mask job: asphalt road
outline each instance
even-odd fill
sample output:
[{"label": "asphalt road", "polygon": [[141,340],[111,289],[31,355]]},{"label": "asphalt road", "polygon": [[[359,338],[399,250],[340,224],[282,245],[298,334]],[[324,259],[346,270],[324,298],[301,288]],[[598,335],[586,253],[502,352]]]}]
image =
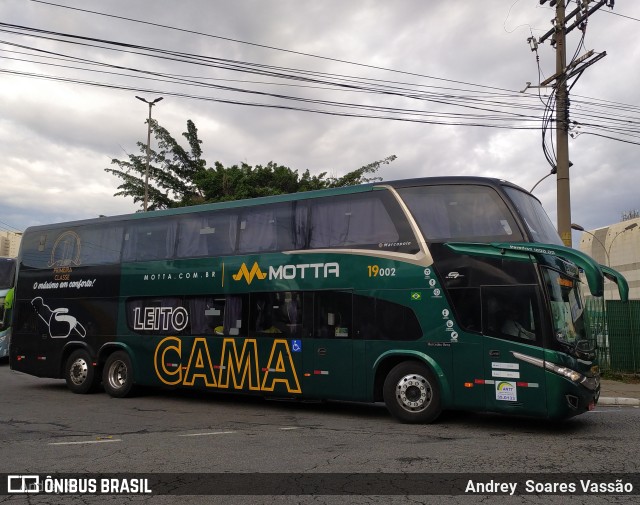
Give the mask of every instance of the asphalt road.
[{"label": "asphalt road", "polygon": [[[510,475],[514,473],[575,474],[639,473],[640,409],[629,407],[603,407],[560,424],[537,420],[509,418],[495,415],[451,412],[432,425],[402,425],[392,419],[383,406],[340,403],[310,403],[267,401],[259,398],[203,393],[149,390],[129,399],[113,399],[105,394],[77,395],[67,391],[64,381],[41,379],[11,371],[6,361],[0,364],[0,473],[51,475],[65,473],[178,473],[182,474],[227,473],[249,474],[238,477],[252,494],[261,485],[258,473],[303,474],[366,474],[379,477],[371,489],[383,483],[393,485],[393,473],[440,473],[464,477],[480,473]],[[478,496],[399,496],[315,496],[305,493],[301,496],[280,496],[273,498],[242,496],[179,497],[181,503],[228,503],[478,503]],[[570,503],[635,503],[638,497],[588,496],[575,496]],[[492,503],[548,503],[552,497],[520,496],[492,496]],[[122,503],[125,497],[89,497],[67,496],[54,503],[84,503],[88,501]],[[0,502],[22,503],[53,503],[44,496],[0,496]],[[132,496],[126,502],[176,503],[177,496]],[[322,495],[322,481],[314,494]]]}]

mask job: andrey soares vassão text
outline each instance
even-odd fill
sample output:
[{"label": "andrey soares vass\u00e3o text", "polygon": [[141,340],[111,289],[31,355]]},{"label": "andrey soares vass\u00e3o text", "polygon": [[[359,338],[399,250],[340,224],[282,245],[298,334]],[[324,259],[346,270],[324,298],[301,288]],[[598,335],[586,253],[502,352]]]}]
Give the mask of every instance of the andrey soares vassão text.
[{"label": "andrey soares vass\u00e3o text", "polygon": [[507,494],[512,495],[523,492],[527,494],[549,493],[554,494],[572,493],[601,494],[631,494],[634,490],[634,484],[618,479],[610,482],[596,481],[589,479],[578,479],[577,481],[565,482],[540,482],[532,479],[528,479],[523,483],[523,487],[519,489],[519,482],[503,482],[492,480],[484,482],[469,480],[465,489],[465,493],[482,494]]}]

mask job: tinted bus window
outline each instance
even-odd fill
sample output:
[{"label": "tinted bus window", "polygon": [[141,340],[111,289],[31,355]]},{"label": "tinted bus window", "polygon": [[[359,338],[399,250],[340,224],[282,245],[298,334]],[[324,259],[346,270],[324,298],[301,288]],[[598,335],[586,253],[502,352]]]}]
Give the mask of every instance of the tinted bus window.
[{"label": "tinted bus window", "polygon": [[332,291],[320,291],[315,293],[314,324],[314,336],[317,338],[348,338],[352,337],[352,295],[350,292]]},{"label": "tinted bus window", "polygon": [[182,258],[227,255],[234,254],[236,250],[238,216],[236,212],[208,212],[188,215],[180,218],[179,225],[177,251],[177,257]]},{"label": "tinted bus window", "polygon": [[187,326],[189,319],[188,313],[183,305],[181,297],[154,297],[152,298],[144,298],[132,299],[127,301],[127,321],[129,328],[140,334],[165,334],[180,335]]},{"label": "tinted bus window", "polygon": [[78,229],[77,232],[80,238],[81,252],[81,265],[97,265],[118,263],[120,260],[121,249],[124,229],[122,225],[112,225],[108,226],[83,227]]},{"label": "tinted bus window", "polygon": [[96,265],[115,264],[120,261],[121,249],[123,238],[123,225],[110,223],[111,224],[76,227],[68,229],[52,229],[27,233],[23,238],[21,248],[23,265],[36,268],[47,268],[74,267],[84,265]]},{"label": "tinted bus window", "polygon": [[303,310],[303,295],[299,292],[288,292],[262,293],[251,293],[250,298],[250,319],[249,326],[250,334],[262,334],[266,336],[272,336],[283,335],[288,337],[300,335],[302,330]]},{"label": "tinted bus window", "polygon": [[511,340],[541,341],[541,326],[539,314],[537,287],[528,285],[518,286],[482,286],[483,334]]},{"label": "tinted bus window", "polygon": [[388,340],[405,341],[418,340],[423,334],[418,319],[413,310],[408,307],[379,298],[357,295],[354,298],[354,317],[357,337],[361,339],[376,340]]},{"label": "tinted bus window", "polygon": [[[378,249],[382,248],[402,252],[417,252],[418,246],[407,220],[393,196],[387,191],[374,192],[329,198],[311,201],[306,204],[306,209],[300,202],[296,215],[296,233],[306,234],[308,248],[338,248],[345,247]],[[296,242],[302,242],[298,236]]]},{"label": "tinted bus window", "polygon": [[291,205],[271,205],[248,208],[243,211],[238,224],[238,245],[239,253],[269,252],[293,249],[294,244],[292,227],[293,223]]},{"label": "tinted bus window", "polygon": [[226,335],[237,336],[246,330],[246,317],[247,295],[210,295],[183,298],[179,297],[154,297],[134,298],[127,300],[126,305],[127,324],[130,330],[143,335],[164,335],[168,334],[177,335]]},{"label": "tinted bus window", "polygon": [[173,258],[177,232],[177,221],[173,219],[150,219],[148,220],[138,220],[129,223],[124,238],[124,244],[122,257],[122,261],[146,261],[168,259]]},{"label": "tinted bus window", "polygon": [[23,236],[21,242],[21,264],[27,267],[40,268],[47,268],[50,260],[51,247],[54,243],[50,236],[54,233],[50,231],[46,232],[33,231],[35,232],[26,232]]}]

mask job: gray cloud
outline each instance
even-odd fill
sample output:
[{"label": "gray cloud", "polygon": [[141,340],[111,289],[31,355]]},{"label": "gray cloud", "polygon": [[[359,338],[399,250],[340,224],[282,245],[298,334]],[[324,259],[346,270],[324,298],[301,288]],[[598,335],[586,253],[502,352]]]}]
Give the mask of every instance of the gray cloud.
[{"label": "gray cloud", "polygon": [[[528,189],[551,170],[542,153],[540,130],[519,131],[352,118],[193,100],[166,95],[174,90],[214,98],[282,104],[282,100],[194,87],[188,88],[3,59],[4,68],[136,86],[138,91],[97,88],[1,74],[0,152],[4,153],[0,206],[1,220],[19,229],[34,224],[135,211],[132,201],[114,196],[119,180],[104,172],[112,158],[138,152],[136,142],[146,140],[146,106],[134,99],[135,94],[166,97],[153,111],[154,117],[178,138],[190,118],[199,129],[207,162],[264,164],[272,160],[298,170],[325,171],[338,175],[394,153],[399,158],[380,172],[385,179],[443,175],[481,175],[505,178]],[[535,56],[525,42],[532,32],[536,37],[549,28],[553,12],[535,2],[469,1],[430,2],[407,0],[402,2],[362,1],[190,1],[179,5],[169,0],[132,2],[120,0],[110,2],[59,0],[66,5],[109,13],[236,39],[416,74],[401,74],[284,52],[18,0],[6,0],[0,4],[0,17],[6,22],[165,49],[278,66],[446,88],[469,87],[419,76],[431,76],[517,91],[538,78]],[[573,220],[590,229],[617,221],[622,211],[639,206],[635,187],[638,146],[582,134],[570,143]],[[640,51],[634,43],[638,22],[609,14],[602,10],[588,22],[587,49],[606,50],[609,55],[586,71],[571,93],[634,105],[637,95],[637,73],[630,71],[613,80],[620,68],[635,69],[640,65]],[[4,34],[3,39],[132,67],[209,78],[273,82],[270,78],[138,57],[130,54],[57,44]],[[321,98],[429,111],[442,110],[442,106],[422,101],[358,93],[225,82],[230,85],[260,90],[272,90],[305,98]],[[555,221],[555,180],[549,176],[535,191]],[[539,51],[544,76],[554,73],[554,51],[546,44]],[[617,4],[616,11],[640,19],[640,3]],[[0,57],[27,58],[6,52],[11,47],[0,44]]]}]

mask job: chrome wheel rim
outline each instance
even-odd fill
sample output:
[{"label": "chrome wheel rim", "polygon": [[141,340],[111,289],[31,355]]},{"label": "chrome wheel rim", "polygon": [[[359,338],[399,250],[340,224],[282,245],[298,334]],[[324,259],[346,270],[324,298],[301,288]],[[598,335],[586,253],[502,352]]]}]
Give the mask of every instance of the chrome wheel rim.
[{"label": "chrome wheel rim", "polygon": [[401,378],[398,382],[396,388],[396,397],[399,405],[408,412],[415,412],[422,411],[430,405],[433,395],[431,386],[425,377],[418,374],[409,374]]},{"label": "chrome wheel rim", "polygon": [[109,369],[108,374],[108,381],[110,386],[114,389],[119,389],[123,387],[127,381],[127,377],[128,373],[126,364],[121,360],[117,360],[112,363]]},{"label": "chrome wheel rim", "polygon": [[86,380],[88,376],[88,364],[85,359],[81,358],[77,358],[72,364],[70,368],[70,379],[73,384],[78,386],[83,384]]}]

